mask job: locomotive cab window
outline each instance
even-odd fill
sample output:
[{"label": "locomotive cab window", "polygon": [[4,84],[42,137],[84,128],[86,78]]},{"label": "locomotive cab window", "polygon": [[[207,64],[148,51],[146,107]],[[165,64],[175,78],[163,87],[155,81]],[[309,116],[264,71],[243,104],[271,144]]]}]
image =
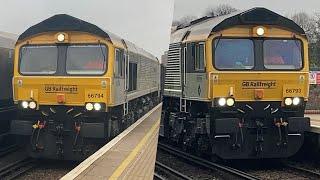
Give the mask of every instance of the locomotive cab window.
[{"label": "locomotive cab window", "polygon": [[66,64],[66,70],[68,74],[77,75],[81,75],[85,74],[92,75],[101,75],[105,73],[106,72],[107,60],[107,49],[105,45],[74,45],[72,46],[68,46]]},{"label": "locomotive cab window", "polygon": [[132,91],[137,90],[137,63],[134,63],[130,62],[129,65],[129,87],[128,91]]},{"label": "locomotive cab window", "polygon": [[115,56],[116,64],[114,65],[115,69],[115,76],[118,77],[123,78],[124,76],[124,67],[125,63],[124,54],[123,50],[117,49],[116,50],[116,54],[115,52],[116,58]]},{"label": "locomotive cab window", "polygon": [[252,69],[254,66],[254,44],[252,40],[248,39],[223,39],[219,38],[214,40],[214,51],[213,49],[214,57],[214,64],[217,69],[222,70],[241,70]]},{"label": "locomotive cab window", "polygon": [[277,40],[273,39],[275,40],[265,40],[263,44],[264,58],[264,64],[265,68],[270,69],[282,69],[297,70],[302,68],[302,48],[301,41],[297,40],[281,40],[277,39]]},{"label": "locomotive cab window", "polygon": [[57,69],[58,50],[57,46],[25,46],[20,49],[20,73],[27,75],[51,75],[56,73]]},{"label": "locomotive cab window", "polygon": [[195,59],[194,57],[195,63],[195,71],[203,71],[205,67],[204,62],[205,61],[204,56],[205,52],[204,51],[204,44],[202,43],[198,43],[200,44],[196,44],[194,50],[194,55]]}]

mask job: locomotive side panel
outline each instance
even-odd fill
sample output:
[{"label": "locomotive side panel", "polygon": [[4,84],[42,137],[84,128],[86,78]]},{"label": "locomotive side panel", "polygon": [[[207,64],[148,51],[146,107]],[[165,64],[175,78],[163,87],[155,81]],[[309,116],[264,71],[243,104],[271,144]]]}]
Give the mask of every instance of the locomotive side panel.
[{"label": "locomotive side panel", "polygon": [[13,50],[11,49],[0,47],[0,73],[1,81],[3,85],[1,89],[0,98],[0,106],[9,103],[11,104],[12,98],[12,82],[11,82],[13,75]]}]

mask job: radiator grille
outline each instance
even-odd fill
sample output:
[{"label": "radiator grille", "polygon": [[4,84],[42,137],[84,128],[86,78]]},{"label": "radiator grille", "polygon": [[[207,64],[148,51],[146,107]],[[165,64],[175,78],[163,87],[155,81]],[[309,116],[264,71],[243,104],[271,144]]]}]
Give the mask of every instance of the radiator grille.
[{"label": "radiator grille", "polygon": [[180,64],[181,56],[181,43],[172,43],[174,44],[170,44],[169,49],[168,56],[168,60],[166,68],[165,83],[165,88],[170,89],[181,89],[181,62]]}]

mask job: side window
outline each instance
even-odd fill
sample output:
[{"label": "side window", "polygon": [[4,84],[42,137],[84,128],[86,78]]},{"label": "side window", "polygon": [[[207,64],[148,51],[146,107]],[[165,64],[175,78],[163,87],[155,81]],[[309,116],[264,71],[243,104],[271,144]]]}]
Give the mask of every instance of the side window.
[{"label": "side window", "polygon": [[5,49],[0,47],[0,60],[3,61],[5,60],[6,62],[7,56]]},{"label": "side window", "polygon": [[[0,48],[0,59],[2,62],[2,63],[11,65],[12,63],[13,65],[13,50],[11,49],[4,48]],[[8,69],[7,67],[6,69]]]},{"label": "side window", "polygon": [[137,63],[134,63],[130,62],[129,65],[129,91],[133,91],[137,89]]},{"label": "side window", "polygon": [[[0,76],[3,77],[4,83],[5,83],[9,82],[9,78],[13,76],[13,51],[12,49],[2,48],[0,46],[0,66],[3,67],[1,73],[0,71]],[[10,88],[11,87],[11,83],[9,83]]]},{"label": "side window", "polygon": [[204,64],[205,59],[204,58],[204,45],[203,43],[199,43],[198,45],[197,43],[194,49],[195,51],[194,55],[195,53],[195,69],[193,70],[198,71],[203,71],[205,67]]},{"label": "side window", "polygon": [[14,54],[14,50],[13,49],[9,49],[8,52],[8,63],[10,68],[9,69],[9,73],[12,77],[13,73],[13,64],[14,58],[13,60]]},{"label": "side window", "polygon": [[116,48],[115,57],[115,61],[114,70],[115,70],[114,72],[116,77],[118,77],[123,78],[124,76],[124,67],[125,63],[124,54],[123,50],[117,49]]}]

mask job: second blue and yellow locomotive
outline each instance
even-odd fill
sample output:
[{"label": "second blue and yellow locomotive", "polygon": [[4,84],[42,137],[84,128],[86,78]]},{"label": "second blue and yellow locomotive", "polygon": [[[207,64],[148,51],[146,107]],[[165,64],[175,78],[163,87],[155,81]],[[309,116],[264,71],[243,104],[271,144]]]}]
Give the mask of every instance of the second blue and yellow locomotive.
[{"label": "second blue and yellow locomotive", "polygon": [[308,40],[303,29],[291,20],[264,8],[254,8],[247,11],[235,12],[228,15],[217,17],[205,17],[194,21],[187,25],[178,27],[176,31],[172,33],[167,65],[164,90],[164,113],[161,132],[163,136],[177,143],[186,149],[212,154],[224,159],[279,158],[291,156],[299,150],[304,141],[304,132],[310,128],[310,120],[304,116],[305,105],[308,99],[309,79]]}]

